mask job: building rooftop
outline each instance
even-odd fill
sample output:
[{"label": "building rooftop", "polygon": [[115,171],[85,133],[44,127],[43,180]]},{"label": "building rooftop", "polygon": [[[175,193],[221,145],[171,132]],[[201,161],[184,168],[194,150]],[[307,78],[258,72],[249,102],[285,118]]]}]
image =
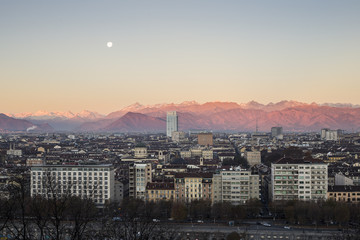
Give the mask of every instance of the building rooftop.
[{"label": "building rooftop", "polygon": [[307,158],[305,159],[296,159],[289,157],[283,157],[275,162],[274,164],[325,164],[322,160],[318,159]]},{"label": "building rooftop", "polygon": [[341,185],[338,185],[334,186],[329,186],[328,188],[328,192],[360,192],[360,186],[353,186]]}]

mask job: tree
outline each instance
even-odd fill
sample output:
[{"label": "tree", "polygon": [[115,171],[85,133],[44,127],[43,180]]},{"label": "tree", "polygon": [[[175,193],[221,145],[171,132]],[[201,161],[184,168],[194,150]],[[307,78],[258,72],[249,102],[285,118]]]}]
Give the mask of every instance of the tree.
[{"label": "tree", "polygon": [[252,218],[257,217],[260,213],[262,206],[261,201],[257,199],[250,199],[246,204],[246,208],[247,216],[250,216]]},{"label": "tree", "polygon": [[118,209],[114,211],[108,209],[106,212],[119,214],[120,218],[113,219],[106,222],[103,225],[101,236],[97,236],[97,238],[106,238],[110,240],[124,239],[131,240],[139,240],[162,239],[171,239],[174,235],[176,233],[173,228],[167,226],[161,225],[156,221],[155,222],[153,218],[156,211],[156,204],[148,202],[145,202],[139,199],[124,199],[122,203]]},{"label": "tree", "polygon": [[337,203],[334,210],[335,215],[335,219],[339,224],[340,227],[342,224],[346,224],[348,223],[350,218],[350,214],[348,206],[347,206],[343,203]]},{"label": "tree", "polygon": [[232,232],[227,236],[226,240],[240,240],[241,239],[240,235],[236,232]]},{"label": "tree", "polygon": [[178,202],[177,202],[172,205],[171,216],[174,220],[185,220],[187,217],[188,211],[186,205],[182,203]]},{"label": "tree", "polygon": [[5,210],[5,223],[2,228],[7,231],[12,236],[16,239],[34,239],[34,232],[31,226],[31,219],[28,218],[30,208],[29,205],[29,190],[28,188],[29,184],[27,178],[17,176],[12,178],[8,185],[8,189],[9,197],[6,203]]}]

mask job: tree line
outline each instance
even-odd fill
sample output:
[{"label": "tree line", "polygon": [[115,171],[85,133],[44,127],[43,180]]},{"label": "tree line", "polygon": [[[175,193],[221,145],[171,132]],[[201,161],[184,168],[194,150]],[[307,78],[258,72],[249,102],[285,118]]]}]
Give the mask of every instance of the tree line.
[{"label": "tree line", "polygon": [[359,228],[360,218],[360,204],[351,203],[343,202],[338,202],[331,200],[314,202],[306,201],[293,200],[291,201],[281,201],[271,202],[269,205],[269,209],[270,211],[276,219],[284,219],[288,222],[292,224],[299,224],[304,225],[308,224],[317,225],[338,225],[342,227],[352,225]]}]

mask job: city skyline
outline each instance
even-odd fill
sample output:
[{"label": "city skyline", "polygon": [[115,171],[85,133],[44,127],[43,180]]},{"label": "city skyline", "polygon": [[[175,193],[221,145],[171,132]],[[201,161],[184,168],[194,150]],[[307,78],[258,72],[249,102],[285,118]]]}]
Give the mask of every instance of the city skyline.
[{"label": "city skyline", "polygon": [[[0,97],[2,104],[0,112],[11,113],[46,111],[69,111],[79,112],[86,109],[104,114],[138,102],[145,104],[167,103],[194,100],[202,103],[212,101],[237,102],[248,102],[253,100],[264,103],[292,100],[308,103],[345,103],[360,104],[359,90],[360,64],[360,34],[357,30],[360,26],[360,3],[356,1],[339,2],[335,1],[266,2],[227,1],[222,3],[205,1],[145,2],[140,3],[107,1],[103,2],[89,1],[85,4],[68,1],[53,3],[38,1],[17,2],[7,1],[0,4],[0,27],[2,34],[0,41],[0,75],[2,90]],[[112,48],[106,45],[112,41]]]}]

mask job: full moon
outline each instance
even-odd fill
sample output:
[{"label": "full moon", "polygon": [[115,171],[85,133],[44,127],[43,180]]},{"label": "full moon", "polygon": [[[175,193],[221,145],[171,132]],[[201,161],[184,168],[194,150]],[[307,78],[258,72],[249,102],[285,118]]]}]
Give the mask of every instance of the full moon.
[{"label": "full moon", "polygon": [[107,42],[107,47],[111,48],[113,44],[112,42]]}]

